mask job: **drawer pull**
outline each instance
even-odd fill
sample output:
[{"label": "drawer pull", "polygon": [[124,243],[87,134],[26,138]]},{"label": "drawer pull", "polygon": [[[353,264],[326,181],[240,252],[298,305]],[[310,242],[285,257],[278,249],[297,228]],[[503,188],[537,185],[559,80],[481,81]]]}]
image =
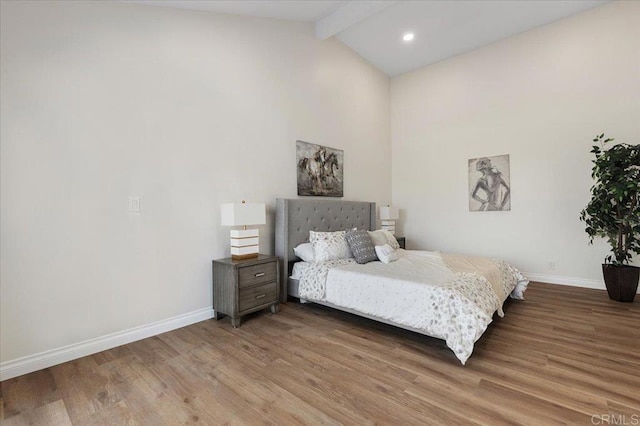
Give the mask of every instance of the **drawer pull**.
[{"label": "drawer pull", "polygon": [[261,277],[265,275],[265,273],[263,272],[259,273],[257,273],[256,272],[255,277]]},{"label": "drawer pull", "polygon": [[260,299],[266,297],[266,294],[264,294],[256,296],[256,299]]}]

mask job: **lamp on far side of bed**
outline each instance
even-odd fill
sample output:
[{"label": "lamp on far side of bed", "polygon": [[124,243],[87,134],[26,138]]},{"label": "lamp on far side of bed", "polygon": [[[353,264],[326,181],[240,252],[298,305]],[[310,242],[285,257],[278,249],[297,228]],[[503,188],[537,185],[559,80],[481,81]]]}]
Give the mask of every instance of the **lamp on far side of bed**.
[{"label": "lamp on far side of bed", "polygon": [[379,216],[381,220],[381,229],[387,230],[395,235],[395,222],[399,217],[399,209],[392,206],[389,205],[385,206],[381,206],[379,209]]},{"label": "lamp on far side of bed", "polygon": [[226,203],[221,205],[221,224],[224,226],[242,226],[244,229],[231,229],[230,234],[231,256],[233,260],[238,260],[254,258],[258,256],[259,248],[259,229],[247,229],[247,225],[261,225],[266,223],[265,203],[247,203],[243,200],[242,203]]}]

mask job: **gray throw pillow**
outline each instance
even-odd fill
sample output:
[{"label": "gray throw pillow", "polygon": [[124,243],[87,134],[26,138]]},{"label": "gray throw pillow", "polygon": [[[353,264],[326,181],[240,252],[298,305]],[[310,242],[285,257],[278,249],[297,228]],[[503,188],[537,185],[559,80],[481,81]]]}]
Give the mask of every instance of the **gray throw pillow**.
[{"label": "gray throw pillow", "polygon": [[346,232],[346,240],[357,263],[362,264],[378,260],[373,242],[369,234],[366,230],[351,230]]}]

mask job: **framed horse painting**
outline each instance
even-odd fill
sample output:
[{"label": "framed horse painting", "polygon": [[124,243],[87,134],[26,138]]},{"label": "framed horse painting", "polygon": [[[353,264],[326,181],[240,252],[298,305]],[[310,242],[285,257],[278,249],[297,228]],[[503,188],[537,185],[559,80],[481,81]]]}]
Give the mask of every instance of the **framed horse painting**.
[{"label": "framed horse painting", "polygon": [[320,196],[343,197],[344,155],[344,151],[328,147],[296,140],[297,164],[297,188],[299,196]]}]

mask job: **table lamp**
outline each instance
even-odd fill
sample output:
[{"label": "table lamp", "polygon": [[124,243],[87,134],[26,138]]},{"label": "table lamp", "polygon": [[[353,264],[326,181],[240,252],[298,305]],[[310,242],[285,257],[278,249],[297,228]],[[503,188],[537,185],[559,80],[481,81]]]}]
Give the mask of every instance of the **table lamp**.
[{"label": "table lamp", "polygon": [[244,229],[230,229],[230,236],[231,256],[233,260],[240,260],[254,258],[258,256],[259,248],[259,229],[247,229],[247,225],[260,225],[266,223],[265,203],[247,203],[243,200],[242,203],[226,203],[221,205],[221,224],[224,226],[242,226]]},{"label": "table lamp", "polygon": [[395,236],[395,220],[399,218],[399,209],[388,205],[386,206],[381,206],[379,209],[379,214],[381,221],[381,229],[387,230]]}]

